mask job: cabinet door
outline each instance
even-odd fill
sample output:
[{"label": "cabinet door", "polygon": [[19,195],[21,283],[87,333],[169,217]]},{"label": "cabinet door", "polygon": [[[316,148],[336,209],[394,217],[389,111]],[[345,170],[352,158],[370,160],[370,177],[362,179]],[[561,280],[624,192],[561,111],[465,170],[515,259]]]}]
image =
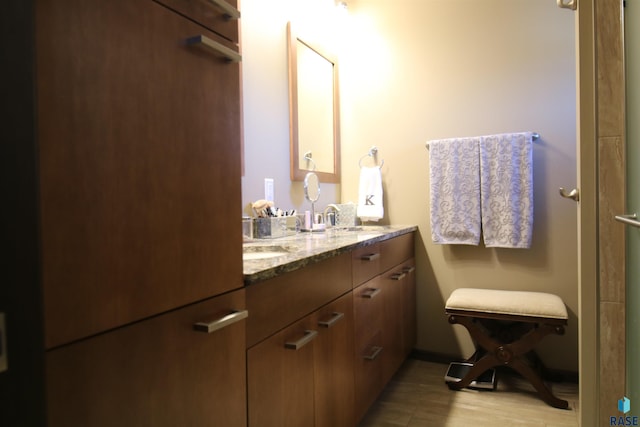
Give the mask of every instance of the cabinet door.
[{"label": "cabinet door", "polygon": [[89,426],[93,427],[136,426],[172,427],[179,426],[246,426],[246,380],[245,321],[236,313],[227,326],[210,333],[204,333],[194,330],[195,323],[221,318],[244,308],[244,290],[239,290],[101,335],[50,351],[46,355],[48,427]]},{"label": "cabinet door", "polygon": [[314,426],[314,342],[318,335],[312,316],[308,316],[249,349],[247,353],[248,399],[248,417],[249,427],[289,427]]},{"label": "cabinet door", "polygon": [[384,367],[384,374],[385,382],[389,381],[405,359],[403,344],[404,326],[402,305],[403,301],[403,288],[406,282],[407,275],[402,271],[401,266],[396,266],[381,275],[380,283],[383,290],[384,299],[383,322],[383,340],[386,351],[386,355]]},{"label": "cabinet door", "polygon": [[318,339],[314,342],[315,396],[315,427],[352,427],[354,423],[353,411],[354,407],[354,385],[353,362],[354,347],[353,332],[353,303],[352,292],[318,310],[314,315],[314,321],[319,332]]},{"label": "cabinet door", "polygon": [[353,290],[355,347],[354,370],[355,396],[355,416],[356,421],[361,419],[382,390],[386,382],[385,375],[388,356],[385,346],[383,331],[385,295],[386,290],[383,286],[381,277],[377,277]]},{"label": "cabinet door", "polygon": [[240,207],[240,122],[239,66],[185,42],[189,37],[203,34],[231,48],[237,47],[161,5],[148,0],[40,0],[36,2],[36,23],[42,263],[47,349],[68,342],[225,292],[242,286],[241,223],[221,205]]},{"label": "cabinet door", "polygon": [[417,324],[416,301],[416,288],[415,259],[412,258],[401,266],[401,270],[406,274],[402,287],[402,298],[403,340],[403,352],[406,358],[412,352],[416,343],[417,336],[416,334]]}]

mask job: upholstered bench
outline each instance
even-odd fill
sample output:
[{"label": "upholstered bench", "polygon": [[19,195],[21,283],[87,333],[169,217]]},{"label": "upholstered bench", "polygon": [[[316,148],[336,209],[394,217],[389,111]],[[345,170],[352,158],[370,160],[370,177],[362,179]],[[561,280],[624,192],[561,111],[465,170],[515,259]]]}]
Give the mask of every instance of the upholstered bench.
[{"label": "upholstered bench", "polygon": [[542,399],[551,406],[563,409],[568,408],[568,402],[553,395],[540,376],[545,367],[534,352],[534,348],[542,338],[551,333],[562,335],[568,318],[566,307],[561,298],[553,294],[533,292],[461,288],[455,290],[447,300],[445,310],[451,324],[461,324],[468,330],[476,346],[476,352],[469,361],[474,365],[460,381],[447,381],[449,388],[459,390],[467,386],[487,370],[499,366],[508,366],[520,374],[533,385]]}]

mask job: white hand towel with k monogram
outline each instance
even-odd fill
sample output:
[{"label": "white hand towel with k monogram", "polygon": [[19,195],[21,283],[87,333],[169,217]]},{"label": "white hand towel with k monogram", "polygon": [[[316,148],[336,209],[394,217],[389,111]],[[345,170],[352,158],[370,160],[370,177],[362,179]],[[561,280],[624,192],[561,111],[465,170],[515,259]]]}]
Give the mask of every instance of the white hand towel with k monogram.
[{"label": "white hand towel with k monogram", "polygon": [[384,216],[382,180],[381,171],[380,167],[362,167],[360,172],[359,195],[357,209],[357,216],[363,221],[377,221]]}]

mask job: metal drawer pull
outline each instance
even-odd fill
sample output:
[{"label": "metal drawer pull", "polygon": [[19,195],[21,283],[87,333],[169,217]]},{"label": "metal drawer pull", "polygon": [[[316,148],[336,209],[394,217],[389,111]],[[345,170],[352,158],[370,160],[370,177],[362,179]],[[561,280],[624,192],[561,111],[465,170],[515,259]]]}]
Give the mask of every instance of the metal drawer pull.
[{"label": "metal drawer pull", "polygon": [[390,276],[391,280],[395,280],[397,281],[401,280],[405,277],[407,273],[405,272],[401,272],[403,273],[395,273]]},{"label": "metal drawer pull", "polygon": [[371,299],[381,292],[381,289],[379,288],[368,288],[364,293],[363,291],[362,297],[365,298]]},{"label": "metal drawer pull", "polygon": [[285,348],[297,350],[301,348],[313,340],[317,336],[318,332],[313,330],[305,330],[305,334],[302,338],[297,341],[293,342],[285,342]]},{"label": "metal drawer pull", "polygon": [[371,353],[362,357],[367,360],[375,360],[379,355],[383,349],[382,347],[377,346],[373,346],[371,349]]},{"label": "metal drawer pull", "polygon": [[230,19],[239,19],[241,15],[240,11],[235,8],[225,1],[223,0],[210,0],[211,4],[212,3],[224,12],[225,18]]},{"label": "metal drawer pull", "polygon": [[248,310],[242,310],[240,311],[234,311],[227,315],[217,319],[209,321],[200,322],[194,323],[194,330],[201,332],[211,333],[215,331],[223,328],[239,321],[248,317]]},{"label": "metal drawer pull", "polygon": [[409,267],[404,267],[403,270],[405,273],[413,273],[411,272],[415,271],[415,266],[411,266]]},{"label": "metal drawer pull", "polygon": [[344,317],[344,313],[334,312],[332,316],[332,318],[327,321],[320,321],[319,320],[318,325],[326,328],[330,328],[331,327],[341,319]]},{"label": "metal drawer pull", "polygon": [[634,214],[616,215],[615,218],[618,221],[635,227],[639,227],[640,229],[640,221],[637,220],[637,216],[634,212]]},{"label": "metal drawer pull", "polygon": [[225,57],[228,61],[233,62],[239,62],[242,60],[242,56],[237,52],[232,49],[225,46],[203,35],[198,35],[187,39],[187,45],[193,45],[204,46]]},{"label": "metal drawer pull", "polygon": [[374,253],[370,254],[364,255],[361,257],[361,260],[366,261],[372,261],[377,259],[381,256],[380,255],[379,253]]}]

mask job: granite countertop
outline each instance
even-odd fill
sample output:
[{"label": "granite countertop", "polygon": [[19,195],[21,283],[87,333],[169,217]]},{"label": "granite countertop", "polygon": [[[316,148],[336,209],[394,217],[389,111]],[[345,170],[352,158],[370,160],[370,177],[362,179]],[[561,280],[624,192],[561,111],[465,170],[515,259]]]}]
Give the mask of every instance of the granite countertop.
[{"label": "granite countertop", "polygon": [[396,225],[386,225],[384,226],[367,226],[353,227],[352,231],[341,231],[331,230],[310,233],[306,232],[290,236],[272,239],[255,239],[243,245],[245,253],[280,252],[281,255],[260,259],[244,259],[243,264],[244,282],[246,286],[275,277],[320,261],[355,249],[416,231],[418,226]]}]

